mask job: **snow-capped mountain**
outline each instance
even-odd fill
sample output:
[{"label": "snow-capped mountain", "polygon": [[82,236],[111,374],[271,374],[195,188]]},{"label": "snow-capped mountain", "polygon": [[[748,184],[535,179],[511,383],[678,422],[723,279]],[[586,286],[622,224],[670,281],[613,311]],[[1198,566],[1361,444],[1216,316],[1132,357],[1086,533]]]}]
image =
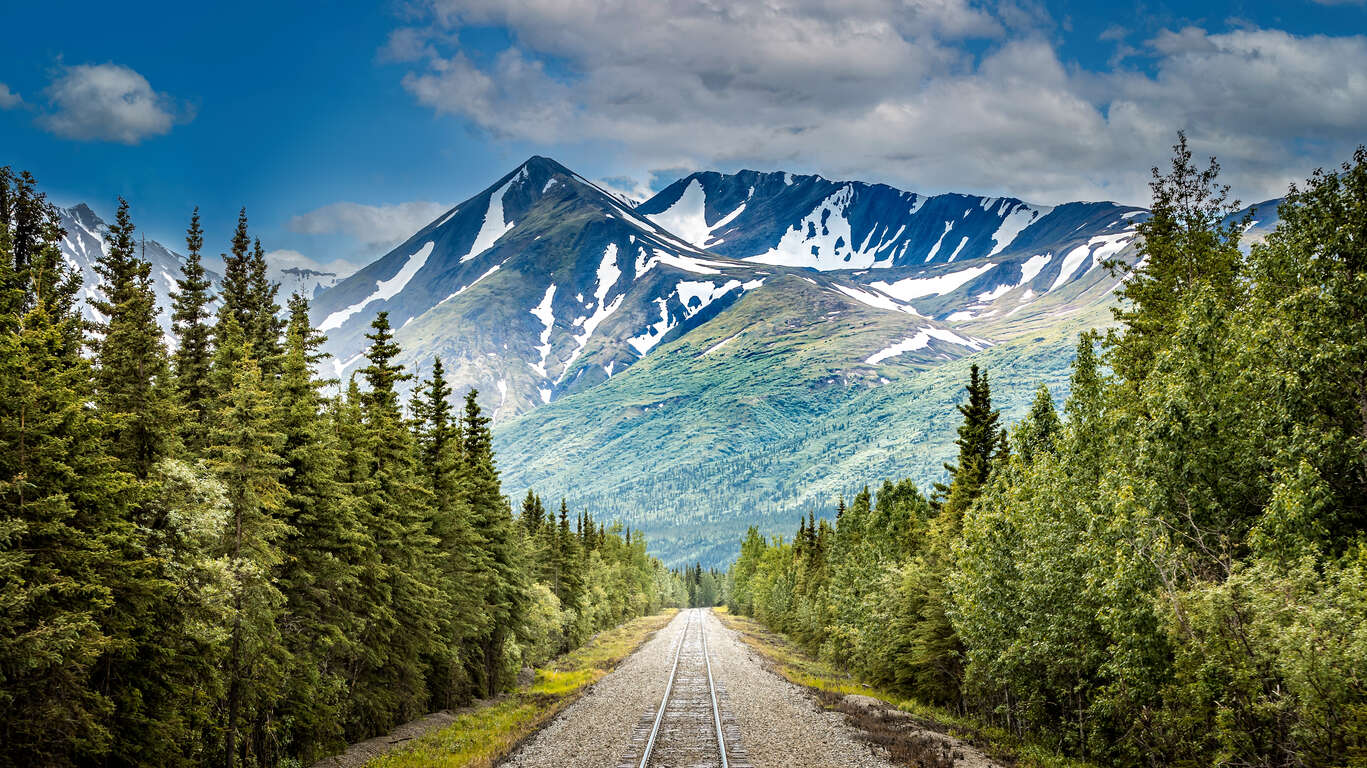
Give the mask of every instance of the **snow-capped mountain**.
[{"label": "snow-capped mountain", "polygon": [[[829,275],[736,260],[702,250],[661,224],[641,216],[620,199],[552,160],[535,156],[480,193],[448,211],[385,256],[320,295],[312,308],[316,324],[328,335],[336,375],[348,375],[360,365],[368,327],[377,311],[387,310],[408,362],[421,371],[433,356],[441,356],[457,385],[479,387],[497,418],[506,418],[539,406],[567,393],[585,390],[627,369],[664,341],[682,336],[768,283],[794,285],[776,278],[802,273],[803,281],[844,301],[895,318],[896,329],[880,328],[873,355],[894,335],[911,336],[934,323],[880,290],[857,284],[846,275]],[[937,327],[936,346],[956,337],[965,353],[983,344]]]},{"label": "snow-capped mountain", "polygon": [[826,270],[871,269],[952,263],[987,257],[1041,242],[1042,232],[1056,233],[1066,224],[1088,226],[1099,208],[1116,219],[1128,212],[1142,210],[1101,203],[1055,207],[1030,204],[1017,199],[951,194],[927,196],[877,184],[746,170],[733,174],[698,172],[678,180],[638,207],[637,212],[676,232],[698,247],[741,260]]},{"label": "snow-capped mountain", "polygon": [[[97,320],[97,314],[88,302],[99,290],[100,278],[95,269],[96,262],[105,252],[109,226],[88,205],[81,203],[69,208],[57,208],[61,225],[67,234],[61,243],[61,251],[67,263],[81,275],[83,308],[86,319]],[[182,277],[180,269],[185,257],[154,240],[139,238],[139,256],[150,263],[153,286],[160,309],[158,321],[169,343],[171,336],[171,293],[176,289],[176,280]],[[216,284],[220,276],[209,271],[208,276]]]},{"label": "snow-capped mountain", "polygon": [[1064,287],[1085,276],[1100,277],[1094,268],[1117,256],[1135,241],[1135,227],[1147,211],[1107,202],[1038,206],[1015,199],[954,194],[926,196],[882,185],[779,173],[743,171],[735,174],[695,173],[673,183],[636,209],[652,221],[671,228],[699,247],[746,262],[800,266],[822,271],[848,271],[856,279],[942,320],[958,322],[987,314],[989,304],[1017,288],[1014,300],[1029,292],[1026,302]]}]

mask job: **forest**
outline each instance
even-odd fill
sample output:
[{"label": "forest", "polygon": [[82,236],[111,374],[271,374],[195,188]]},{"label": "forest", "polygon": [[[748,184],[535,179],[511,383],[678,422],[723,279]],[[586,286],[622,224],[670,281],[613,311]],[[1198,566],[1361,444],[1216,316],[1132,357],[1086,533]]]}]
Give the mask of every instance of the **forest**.
[{"label": "forest", "polygon": [[1022,422],[1007,427],[992,406],[988,372],[973,368],[960,414],[957,461],[946,466],[947,482],[928,489],[891,481],[840,504],[835,520],[805,520],[791,541],[750,531],[729,574],[729,608],[755,617],[859,678],[1102,766],[1367,766],[1367,151],[1360,148],[1341,170],[1320,171],[1286,197],[1275,233],[1246,249],[1216,162],[1198,167],[1181,137],[1169,171],[1154,170],[1152,217],[1140,224],[1143,243],[1138,263],[1108,265],[1127,276],[1111,330],[1082,334],[1061,413],[1045,387]]},{"label": "forest", "polygon": [[[140,259],[128,206],[122,199],[99,268],[101,287],[86,290],[61,256],[58,216],[30,175],[0,168],[0,507],[0,766],[303,766],[412,718],[506,690],[518,674],[632,617],[698,600],[702,582],[715,600],[719,574],[693,574],[690,582],[647,555],[644,537],[561,507],[555,516],[530,492],[516,514],[501,489],[488,424],[471,390],[457,409],[439,359],[404,407],[398,392],[411,375],[394,362],[399,352],[384,312],[375,317],[361,377],[342,383],[319,377],[321,336],[310,326],[307,299],[296,295],[280,308],[260,241],[250,238],[245,211],[239,217],[217,292],[202,266],[203,236],[197,210],[186,232],[187,257],[173,297],[174,344],[163,339],[147,261]],[[101,320],[83,321],[80,301],[89,294]]]}]

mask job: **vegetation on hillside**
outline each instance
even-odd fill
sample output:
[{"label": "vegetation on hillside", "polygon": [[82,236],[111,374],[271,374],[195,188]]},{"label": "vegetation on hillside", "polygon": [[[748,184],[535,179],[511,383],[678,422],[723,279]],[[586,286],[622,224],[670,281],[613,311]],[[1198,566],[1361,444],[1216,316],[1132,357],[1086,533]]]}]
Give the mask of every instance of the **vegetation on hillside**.
[{"label": "vegetation on hillside", "polygon": [[518,517],[502,493],[488,426],[472,390],[457,413],[439,362],[407,410],[396,391],[407,378],[385,314],[374,318],[365,368],[334,398],[317,374],[322,338],[309,324],[307,300],[295,295],[284,313],[266,273],[263,247],[249,236],[245,211],[239,218],[216,302],[200,262],[203,238],[196,213],[187,232],[188,255],[173,306],[175,353],[170,355],[159,328],[149,266],[137,253],[128,205],[121,201],[93,294],[102,322],[86,328],[77,302],[84,289],[61,257],[58,216],[28,175],[0,171],[0,732],[0,765],[263,766],[306,763],[421,714],[508,689],[523,666],[537,666],[603,628],[689,600],[681,578],[647,555],[643,537],[581,516],[571,531],[565,507],[552,522],[533,493]]},{"label": "vegetation on hillside", "polygon": [[1124,286],[1115,331],[1081,336],[1063,414],[1043,387],[1026,417],[1008,430],[999,426],[986,374],[972,373],[958,435],[958,460],[929,497],[909,480],[860,493],[829,522],[804,523],[792,542],[749,534],[730,573],[729,607],[757,618],[876,685],[960,713],[1096,763],[1111,765],[1367,766],[1367,402],[1367,150],[1360,149],[1340,173],[1318,172],[1282,204],[1280,226],[1245,253],[1214,164],[1201,170],[1180,139],[1170,173],[1155,173],[1153,217],[1141,225],[1143,257]]}]

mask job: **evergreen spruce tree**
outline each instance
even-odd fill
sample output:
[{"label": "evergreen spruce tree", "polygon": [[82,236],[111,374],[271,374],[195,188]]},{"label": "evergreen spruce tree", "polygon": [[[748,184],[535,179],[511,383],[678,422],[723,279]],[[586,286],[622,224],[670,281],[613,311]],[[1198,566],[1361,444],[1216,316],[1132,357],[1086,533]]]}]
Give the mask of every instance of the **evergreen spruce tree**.
[{"label": "evergreen spruce tree", "polygon": [[944,464],[951,479],[950,485],[936,484],[937,497],[943,504],[952,501],[960,514],[982,489],[992,468],[994,455],[999,449],[999,435],[998,424],[1000,413],[992,409],[988,376],[974,363],[970,369],[970,378],[966,388],[968,400],[956,407],[964,418],[959,428],[956,444],[959,448],[958,464]]},{"label": "evergreen spruce tree", "polygon": [[1056,449],[1062,425],[1054,406],[1052,397],[1047,386],[1040,384],[1030,410],[1016,433],[1016,447],[1023,463],[1027,465],[1031,464],[1037,456],[1047,453],[1051,453]]},{"label": "evergreen spruce tree", "polygon": [[[114,641],[103,619],[114,595],[110,582],[117,576],[129,537],[127,476],[113,470],[98,414],[86,406],[92,398],[90,364],[80,353],[81,317],[73,302],[79,278],[65,266],[57,246],[63,236],[55,211],[33,188],[32,178],[0,168],[0,446],[0,585],[4,585],[0,608],[0,764],[65,766],[96,761],[119,735],[109,727],[112,702],[106,692],[90,685],[91,672]],[[23,252],[16,255],[16,241],[23,242]]]},{"label": "evergreen spruce tree", "polygon": [[254,242],[248,266],[248,303],[251,322],[250,327],[244,327],[252,341],[254,357],[260,361],[263,373],[268,380],[278,375],[281,355],[281,336],[285,325],[280,316],[281,309],[277,301],[279,285],[269,280],[264,250],[258,237]]},{"label": "evergreen spruce tree", "polygon": [[508,682],[507,670],[503,669],[504,646],[513,636],[520,625],[527,601],[524,566],[517,547],[511,511],[502,493],[494,461],[488,417],[483,416],[477,400],[477,391],[472,390],[466,395],[462,426],[462,458],[463,484],[474,530],[482,542],[487,561],[482,601],[490,618],[489,629],[480,636],[471,674],[479,689],[486,695],[492,695]]},{"label": "evergreen spruce tree", "polygon": [[203,452],[209,431],[210,400],[214,397],[209,382],[209,371],[212,359],[211,334],[209,306],[212,300],[211,283],[201,263],[203,238],[198,209],[194,209],[186,237],[187,256],[182,268],[182,277],[176,280],[177,289],[172,295],[173,304],[172,321],[177,344],[173,359],[177,396],[184,409],[184,419],[181,429],[183,442],[192,455]]},{"label": "evergreen spruce tree", "polygon": [[930,527],[928,544],[906,575],[904,590],[908,611],[904,618],[907,647],[903,652],[904,680],[920,695],[939,704],[960,704],[962,672],[962,647],[949,616],[952,603],[948,582],[953,564],[952,548],[961,537],[964,515],[984,489],[1000,449],[999,412],[992,409],[988,377],[973,364],[966,388],[969,400],[957,407],[964,419],[958,430],[958,465],[945,465],[952,479],[948,486],[936,484],[939,512]]},{"label": "evergreen spruce tree", "polygon": [[325,400],[320,389],[327,383],[315,377],[314,365],[323,357],[317,351],[324,339],[310,327],[307,300],[297,294],[290,299],[290,319],[280,378],[276,386],[277,420],[281,436],[284,535],[279,539],[280,561],[274,576],[284,599],[280,638],[292,659],[287,694],[280,706],[280,719],[290,724],[290,751],[306,763],[318,759],[344,743],[343,719],[347,708],[346,665],[361,634],[363,606],[358,603],[359,573],[367,536],[358,526],[353,501],[340,481],[343,460],[335,429],[324,417]]},{"label": "evergreen spruce tree", "polygon": [[283,445],[266,385],[234,318],[228,316],[225,340],[241,345],[236,355],[220,350],[219,360],[232,365],[231,385],[220,394],[215,427],[210,440],[210,462],[225,487],[230,514],[221,541],[221,552],[227,561],[231,582],[232,617],[224,660],[225,690],[221,706],[223,714],[222,762],[224,766],[273,764],[277,759],[278,723],[270,717],[284,694],[290,659],[278,626],[286,602],[272,576],[281,564],[280,544],[292,531],[281,519],[287,493],[281,481],[285,466],[279,452]]},{"label": "evergreen spruce tree", "polygon": [[97,400],[111,422],[111,446],[125,468],[141,480],[146,478],[155,462],[173,450],[176,421],[167,357],[156,318],[158,311],[150,277],[150,264],[138,257],[127,202],[121,199],[115,222],[110,228],[109,246],[95,266],[103,281],[103,298],[91,304],[106,318],[98,326],[101,336],[95,344]]},{"label": "evergreen spruce tree", "polygon": [[250,257],[248,253],[251,243],[248,233],[246,212],[244,207],[240,212],[230,247],[230,253],[222,256],[225,268],[221,286],[215,341],[219,344],[226,329],[223,322],[231,315],[243,333],[248,333],[255,321],[250,312],[253,306]]},{"label": "evergreen spruce tree", "polygon": [[360,668],[353,673],[353,719],[358,731],[384,730],[424,712],[428,699],[424,657],[433,650],[438,630],[439,606],[429,508],[432,501],[417,472],[413,442],[400,410],[396,385],[410,377],[395,360],[401,349],[394,343],[386,312],[380,312],[373,322],[366,354],[370,364],[361,371],[369,387],[357,394],[363,419],[357,475],[358,517],[361,529],[368,532],[375,555],[362,573],[362,594],[372,610],[364,634],[364,646]]},{"label": "evergreen spruce tree", "polygon": [[440,601],[437,643],[428,657],[428,690],[432,709],[444,709],[455,705],[471,694],[465,663],[460,654],[487,628],[477,586],[487,565],[483,544],[472,528],[470,511],[461,491],[461,427],[452,417],[450,398],[451,393],[440,358],[435,358],[430,379],[422,384],[414,400],[417,460],[427,490],[431,495],[429,526],[435,545],[436,584]]}]

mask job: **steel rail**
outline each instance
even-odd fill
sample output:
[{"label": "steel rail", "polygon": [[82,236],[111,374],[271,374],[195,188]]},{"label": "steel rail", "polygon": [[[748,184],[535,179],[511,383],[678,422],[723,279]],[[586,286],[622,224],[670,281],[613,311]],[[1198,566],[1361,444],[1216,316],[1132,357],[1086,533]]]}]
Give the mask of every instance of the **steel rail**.
[{"label": "steel rail", "polygon": [[687,634],[692,624],[694,614],[690,611],[678,645],[667,685],[649,737],[642,754],[639,768],[646,768],[656,741],[668,703],[677,672],[680,656],[687,639]]},{"label": "steel rail", "polygon": [[703,654],[706,665],[709,688],[711,696],[714,721],[717,741],[721,759],[721,768],[729,768],[718,702],[710,664],[710,656],[708,650],[705,627],[706,616],[703,617],[702,640]]}]

